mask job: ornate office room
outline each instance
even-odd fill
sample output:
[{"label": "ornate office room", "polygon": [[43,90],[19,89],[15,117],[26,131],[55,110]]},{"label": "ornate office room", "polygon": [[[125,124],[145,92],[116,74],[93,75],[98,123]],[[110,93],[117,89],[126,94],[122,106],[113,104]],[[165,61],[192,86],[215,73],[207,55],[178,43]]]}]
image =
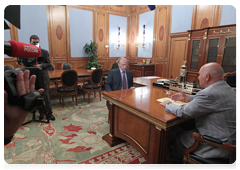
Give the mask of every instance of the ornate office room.
[{"label": "ornate office room", "polygon": [[[29,37],[38,34],[40,47],[49,52],[49,58],[53,68],[48,70],[50,79],[49,87],[53,109],[56,117],[55,122],[59,120],[73,120],[74,124],[65,125],[62,131],[50,124],[40,124],[38,129],[47,135],[47,140],[45,137],[35,138],[31,131],[32,140],[26,133],[19,132],[15,140],[15,147],[21,142],[21,135],[29,139],[18,147],[30,147],[30,142],[35,141],[36,154],[26,160],[21,154],[29,154],[24,151],[15,150],[13,145],[6,145],[4,154],[7,163],[89,163],[93,162],[98,163],[169,163],[167,156],[172,134],[177,131],[176,125],[183,125],[186,120],[177,118],[169,113],[165,114],[164,109],[157,100],[177,93],[177,88],[181,88],[188,94],[195,94],[203,89],[199,84],[198,78],[200,69],[204,64],[215,62],[221,65],[224,70],[224,81],[228,76],[236,76],[236,7],[228,5],[101,5],[20,5],[20,14],[19,18],[21,27],[19,29],[5,17],[5,21],[9,28],[4,30],[4,41],[11,40],[30,44]],[[128,62],[127,70],[132,71],[135,90],[124,90],[116,92],[106,92],[104,87],[109,73],[120,57],[126,58]],[[95,106],[99,104],[101,112],[99,119],[105,119],[97,123],[92,120],[97,118],[93,116],[86,126],[82,128],[80,116],[75,113],[69,117],[62,116],[67,113],[67,109],[74,107],[82,109],[91,105]],[[131,154],[136,156],[135,161],[126,161],[122,158],[112,162],[108,160],[101,162],[94,159],[99,155],[117,148],[125,147],[131,150]],[[65,96],[62,87],[67,87],[61,76],[64,71],[63,64],[68,63],[69,70],[75,70],[78,75],[74,85],[74,92]],[[10,66],[14,69],[25,67],[17,61],[17,56],[11,57],[4,53],[4,65],[8,70]],[[53,144],[50,139],[58,136],[57,141],[62,143],[56,146],[65,148],[61,155],[56,157],[57,149],[53,147],[49,150],[40,151],[40,144],[50,148]],[[79,145],[75,144],[74,136],[79,134],[64,134],[70,132],[72,127],[76,133],[82,129],[86,130],[82,141]],[[102,68],[100,79],[94,84],[94,73],[96,68]],[[84,141],[88,137],[99,141],[98,146],[88,141],[91,146],[85,145]],[[27,126],[21,126],[20,131],[31,129],[38,123],[32,123]],[[74,158],[80,152],[92,152],[83,158]],[[86,48],[97,45],[97,50],[87,54]],[[112,107],[108,110],[105,104],[107,99]],[[140,124],[141,133],[133,128]],[[84,81],[90,81],[93,85],[87,86]],[[96,86],[101,86],[100,92],[95,94],[99,90]],[[99,127],[105,130],[98,133]],[[232,86],[236,92],[236,83]],[[98,64],[90,66],[89,62]],[[72,99],[71,94],[77,96]],[[157,114],[162,111],[164,115]],[[33,119],[31,114],[28,119]],[[93,55],[94,61],[90,61]],[[52,128],[52,132],[46,128]],[[93,135],[99,136],[94,139]],[[48,155],[50,159],[46,160]],[[162,92],[159,88],[163,88]]]}]

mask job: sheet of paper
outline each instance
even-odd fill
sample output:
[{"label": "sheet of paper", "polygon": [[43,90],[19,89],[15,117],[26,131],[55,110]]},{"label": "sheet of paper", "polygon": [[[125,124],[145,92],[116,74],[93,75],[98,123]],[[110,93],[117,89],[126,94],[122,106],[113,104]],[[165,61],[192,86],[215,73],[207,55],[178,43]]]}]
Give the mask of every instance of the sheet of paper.
[{"label": "sheet of paper", "polygon": [[156,81],[160,82],[158,81],[162,82],[167,81],[171,81],[167,79],[159,79]]},{"label": "sheet of paper", "polygon": [[159,78],[161,77],[155,76],[149,76],[147,77],[143,77],[141,78],[150,79]]},{"label": "sheet of paper", "polygon": [[161,98],[156,101],[162,102],[166,100],[168,100],[172,102],[172,103],[177,105],[180,106],[184,105],[187,103],[185,102],[179,101],[175,101],[170,98],[166,98],[168,97],[165,98]]}]

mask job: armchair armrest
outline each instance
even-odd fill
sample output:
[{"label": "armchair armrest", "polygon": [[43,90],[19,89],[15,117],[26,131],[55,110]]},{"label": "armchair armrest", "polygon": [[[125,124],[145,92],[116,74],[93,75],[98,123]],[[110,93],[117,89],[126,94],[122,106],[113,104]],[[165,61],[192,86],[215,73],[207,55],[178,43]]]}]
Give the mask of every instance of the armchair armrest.
[{"label": "armchair armrest", "polygon": [[[213,167],[216,165],[216,162],[212,161],[212,162],[205,160],[203,162],[202,158],[197,156],[193,154],[191,154],[198,146],[200,142],[203,142],[216,147],[221,148],[232,151],[238,151],[238,146],[236,145],[231,145],[216,138],[206,135],[202,135],[198,133],[194,132],[191,135],[191,137],[195,139],[193,145],[186,149],[185,148],[183,160],[184,161],[183,165],[183,169],[185,169],[187,165],[187,162],[189,162],[195,165],[200,168]],[[227,163],[224,163],[219,167],[221,167]],[[237,166],[237,163],[234,165]],[[227,162],[228,165],[228,160]],[[192,159],[189,159],[190,158]],[[202,161],[199,161],[200,160]]]},{"label": "armchair armrest", "polygon": [[200,142],[200,141],[206,143],[207,143],[214,146],[225,149],[232,151],[236,151],[236,145],[231,145],[220,140],[216,138],[206,135],[202,135],[198,133],[194,132],[191,135],[195,140],[194,144],[190,147],[185,150],[184,153],[184,163],[186,163],[188,158],[189,153],[193,152],[198,146]]},{"label": "armchair armrest", "polygon": [[223,141],[220,140],[216,138],[206,135],[203,135],[201,136],[203,140],[207,143],[211,144],[222,145],[224,144]]},{"label": "armchair armrest", "polygon": [[194,132],[190,135],[194,138],[196,139],[194,140],[200,140],[198,141],[204,142],[217,147],[225,149],[232,151],[236,151],[236,145],[232,145],[222,141],[218,139],[207,135],[202,135]]}]

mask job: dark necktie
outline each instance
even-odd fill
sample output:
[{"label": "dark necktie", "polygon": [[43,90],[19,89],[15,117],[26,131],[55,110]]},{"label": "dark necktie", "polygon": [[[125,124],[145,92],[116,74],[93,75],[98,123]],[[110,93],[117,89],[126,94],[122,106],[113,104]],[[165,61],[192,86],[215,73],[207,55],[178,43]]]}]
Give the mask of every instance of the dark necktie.
[{"label": "dark necktie", "polygon": [[127,89],[127,87],[125,75],[125,71],[122,72],[123,74],[122,78],[123,76],[123,89]]}]

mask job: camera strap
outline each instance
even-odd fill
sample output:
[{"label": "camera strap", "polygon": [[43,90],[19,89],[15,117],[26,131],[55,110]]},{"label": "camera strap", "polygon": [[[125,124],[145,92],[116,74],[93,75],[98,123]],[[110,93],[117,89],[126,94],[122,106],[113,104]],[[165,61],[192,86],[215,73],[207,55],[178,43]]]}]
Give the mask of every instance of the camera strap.
[{"label": "camera strap", "polygon": [[43,104],[43,100],[40,96],[40,93],[36,90],[35,90],[31,91],[31,92],[21,96],[20,97],[11,99],[13,101],[11,102],[16,104],[25,110],[29,111],[30,112],[31,112],[37,108],[37,106],[41,106]]}]

